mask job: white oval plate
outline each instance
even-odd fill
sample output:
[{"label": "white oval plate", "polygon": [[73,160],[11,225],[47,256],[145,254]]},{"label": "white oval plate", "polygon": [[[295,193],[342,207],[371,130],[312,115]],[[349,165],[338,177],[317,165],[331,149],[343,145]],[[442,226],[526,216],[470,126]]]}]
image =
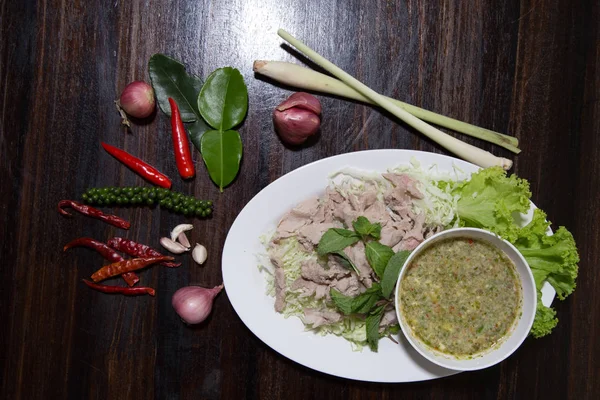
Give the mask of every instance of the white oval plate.
[{"label": "white oval plate", "polygon": [[[299,168],[274,181],[255,196],[238,215],[229,232],[224,245],[222,261],[223,280],[228,298],[242,321],[256,336],[273,349],[291,360],[318,371],[345,378],[373,382],[409,382],[433,379],[455,374],[459,371],[445,369],[430,362],[417,353],[400,333],[397,345],[387,338],[380,341],[378,354],[364,348],[361,352],[353,351],[348,341],[335,335],[319,336],[306,330],[299,318],[293,317],[286,319],[274,310],[274,299],[266,294],[265,275],[258,270],[258,254],[264,254],[264,248],[260,241],[261,236],[274,230],[281,217],[293,207],[308,197],[324,193],[330,174],[346,167],[383,172],[400,165],[408,165],[412,157],[418,160],[423,168],[436,164],[439,172],[452,172],[455,166],[468,174],[479,170],[477,166],[455,158],[432,153],[407,150],[371,150],[344,154],[320,160]],[[544,304],[549,306],[556,292],[547,283],[542,290]]]}]

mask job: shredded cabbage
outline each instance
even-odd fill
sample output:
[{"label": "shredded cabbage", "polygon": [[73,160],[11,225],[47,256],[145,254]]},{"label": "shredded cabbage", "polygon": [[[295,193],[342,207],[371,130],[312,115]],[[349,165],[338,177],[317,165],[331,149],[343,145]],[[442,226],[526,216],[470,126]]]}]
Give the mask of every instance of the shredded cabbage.
[{"label": "shredded cabbage", "polygon": [[453,191],[466,177],[464,172],[455,166],[452,173],[439,171],[437,165],[431,165],[428,169],[423,169],[418,161],[413,158],[410,165],[406,166],[401,166],[391,169],[390,172],[403,173],[410,176],[418,182],[417,186],[424,195],[424,199],[416,199],[412,202],[418,210],[424,212],[426,217],[425,221],[427,224],[440,225],[446,227],[450,226],[454,227],[458,226],[459,221],[456,213],[457,205],[460,196],[452,193]]},{"label": "shredded cabbage", "polygon": [[[324,311],[338,311],[332,303],[327,303],[325,299],[317,299],[313,296],[305,296],[302,290],[290,290],[292,283],[301,276],[301,266],[304,261],[315,258],[317,254],[311,254],[305,251],[295,237],[280,240],[277,251],[281,256],[282,266],[286,279],[285,299],[286,303],[282,313],[285,318],[293,316],[303,319],[304,315],[303,309],[312,308]],[[306,329],[320,335],[333,334],[343,337],[352,343],[353,350],[360,351],[366,343],[366,334],[365,321],[357,317],[344,316],[339,322],[314,328],[306,325]],[[259,270],[266,272],[265,277],[267,285],[266,295],[275,297],[275,282],[269,267],[259,264]]]},{"label": "shredded cabbage", "polygon": [[[458,197],[451,194],[455,185],[438,185],[436,181],[451,175],[439,173],[435,167],[424,170],[414,160],[410,166],[393,168],[389,172],[406,173],[418,181],[418,187],[424,195],[424,199],[413,202],[416,212],[424,212],[426,216],[426,223],[446,226],[456,220],[455,210]],[[295,237],[278,241],[276,250],[281,257],[282,265],[286,279],[285,304],[282,314],[287,318],[294,316],[303,320],[304,314],[303,309],[311,308],[323,311],[338,311],[333,302],[328,303],[325,299],[317,299],[313,296],[306,296],[301,289],[297,290],[290,289],[293,282],[301,276],[301,266],[304,261],[316,258],[316,253],[307,253]],[[350,193],[358,194],[374,187],[377,191],[379,199],[383,198],[384,193],[391,187],[391,183],[384,178],[379,172],[372,172],[350,168],[345,168],[331,175],[329,187],[346,196]],[[361,351],[363,346],[367,345],[366,322],[362,317],[342,315],[342,319],[336,323],[320,326],[316,328],[306,325],[306,329],[321,335],[332,334],[343,337],[350,342],[354,351]],[[272,265],[266,265],[268,261],[259,264],[259,269],[264,272],[267,286],[266,294],[275,297],[275,285]],[[272,235],[261,236],[261,242],[268,248]],[[397,333],[397,326],[389,326],[382,335]],[[457,176],[460,171],[454,171]]]}]

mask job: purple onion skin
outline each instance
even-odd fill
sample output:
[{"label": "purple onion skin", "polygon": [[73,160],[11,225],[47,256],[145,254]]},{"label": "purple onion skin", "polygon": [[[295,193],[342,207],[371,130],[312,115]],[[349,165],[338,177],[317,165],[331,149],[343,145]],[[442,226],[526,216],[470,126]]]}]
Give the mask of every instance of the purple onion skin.
[{"label": "purple onion skin", "polygon": [[222,284],[211,289],[197,286],[190,286],[182,288],[176,291],[172,299],[172,306],[184,322],[190,325],[198,324],[204,321],[211,313],[214,299],[223,288]]},{"label": "purple onion skin", "polygon": [[305,142],[311,136],[317,133],[320,127],[321,104],[317,98],[307,93],[299,92],[292,95],[284,101],[274,110],[273,117],[274,126],[281,140],[290,145],[299,145]]}]

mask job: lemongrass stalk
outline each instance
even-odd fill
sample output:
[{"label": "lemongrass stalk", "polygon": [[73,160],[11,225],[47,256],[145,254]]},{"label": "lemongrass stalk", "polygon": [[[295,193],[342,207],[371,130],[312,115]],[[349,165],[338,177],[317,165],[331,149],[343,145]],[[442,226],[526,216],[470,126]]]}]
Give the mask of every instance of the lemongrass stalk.
[{"label": "lemongrass stalk", "polygon": [[[253,66],[253,71],[284,84],[302,89],[330,94],[373,104],[374,102],[343,82],[339,80],[305,67],[286,62],[256,60]],[[462,133],[499,145],[517,154],[521,152],[518,147],[518,139],[514,137],[480,127],[432,112],[392,98],[386,97],[390,101],[417,117],[425,121]]]},{"label": "lemongrass stalk", "polygon": [[496,156],[488,152],[459,140],[437,129],[416,117],[365,85],[326,59],[282,29],[278,29],[278,35],[307,56],[330,73],[371,100],[376,104],[385,109],[409,125],[416,129],[448,150],[462,158],[481,167],[501,166],[506,171],[512,167],[512,161],[508,159]]}]

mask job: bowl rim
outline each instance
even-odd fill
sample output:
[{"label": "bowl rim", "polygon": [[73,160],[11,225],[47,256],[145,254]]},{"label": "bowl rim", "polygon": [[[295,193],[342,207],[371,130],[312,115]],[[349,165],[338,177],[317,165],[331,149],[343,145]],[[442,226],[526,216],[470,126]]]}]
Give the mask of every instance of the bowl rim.
[{"label": "bowl rim", "polygon": [[[491,231],[479,228],[457,227],[438,232],[425,240],[416,247],[407,258],[401,268],[396,282],[394,304],[397,318],[403,335],[414,349],[422,356],[428,360],[442,367],[459,371],[473,371],[487,368],[500,363],[516,351],[528,336],[533,324],[537,302],[537,291],[534,278],[526,260],[514,245]],[[462,360],[455,358],[447,358],[455,362],[464,362],[470,365],[458,366],[449,364],[435,356],[435,352],[429,349],[429,347],[413,335],[410,327],[405,324],[400,311],[399,294],[402,280],[409,264],[419,253],[433,241],[450,234],[454,235],[458,232],[472,233],[476,232],[490,238],[489,243],[497,247],[494,241],[503,241],[524,266],[526,281],[521,274],[517,272],[522,288],[521,315],[518,321],[513,324],[512,331],[502,339],[504,343],[517,332],[517,326],[521,324],[526,307],[530,307],[532,312],[529,320],[524,322],[526,327],[525,332],[510,349],[505,350],[492,360],[488,362],[471,366],[473,359]],[[527,285],[533,293],[533,300],[530,304],[526,304],[524,296]],[[501,346],[483,354],[486,355],[500,351]]]}]

